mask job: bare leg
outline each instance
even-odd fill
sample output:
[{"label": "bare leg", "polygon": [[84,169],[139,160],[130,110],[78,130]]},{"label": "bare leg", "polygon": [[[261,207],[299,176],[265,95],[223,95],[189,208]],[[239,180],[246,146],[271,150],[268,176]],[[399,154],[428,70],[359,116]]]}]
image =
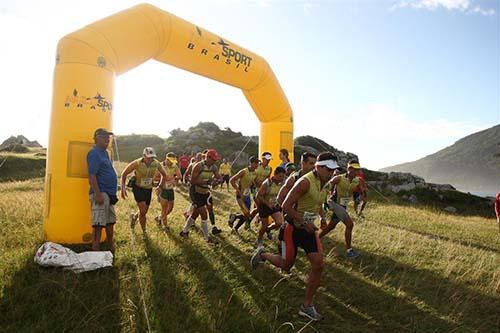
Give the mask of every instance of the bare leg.
[{"label": "bare leg", "polygon": [[315,293],[320,284],[321,273],[322,273],[324,267],[323,256],[321,252],[317,252],[313,253],[306,254],[311,264],[311,270],[308,278],[306,284],[306,291],[303,305],[306,307],[311,305]]},{"label": "bare leg", "polygon": [[261,245],[263,244],[263,237],[266,232],[268,229],[268,219],[267,217],[265,218],[260,218],[261,223],[261,227],[258,232],[257,241],[258,244]]},{"label": "bare leg", "polygon": [[353,222],[351,218],[350,218],[345,221],[344,220],[345,228],[345,233],[344,237],[345,239],[346,249],[350,249],[352,246],[352,236],[353,226],[354,228]]},{"label": "bare leg", "polygon": [[338,222],[330,221],[326,227],[321,229],[320,229],[319,233],[319,237],[321,238],[325,236],[332,230],[335,228]]},{"label": "bare leg", "polygon": [[138,205],[139,211],[139,221],[143,232],[145,233],[146,231],[146,216],[149,206],[144,202],[140,202],[136,205]]},{"label": "bare leg", "polygon": [[106,230],[106,238],[111,250],[113,250],[115,249],[114,240],[114,224],[108,224],[106,227],[105,232]]},{"label": "bare leg", "polygon": [[101,233],[102,227],[98,226],[93,226],[93,231],[92,246],[92,250],[95,251],[99,251],[100,249],[100,245]]},{"label": "bare leg", "polygon": [[268,261],[275,266],[279,268],[283,268],[283,259],[281,255],[272,254],[270,253],[264,252],[261,254],[261,258]]}]

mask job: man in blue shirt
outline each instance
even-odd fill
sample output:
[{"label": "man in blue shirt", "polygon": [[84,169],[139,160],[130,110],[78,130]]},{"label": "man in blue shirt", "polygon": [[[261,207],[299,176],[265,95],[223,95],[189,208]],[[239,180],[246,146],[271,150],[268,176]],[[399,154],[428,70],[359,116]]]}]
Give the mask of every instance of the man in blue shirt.
[{"label": "man in blue shirt", "polygon": [[116,221],[116,215],[114,205],[118,200],[116,195],[117,189],[117,175],[113,167],[112,163],[106,150],[110,142],[110,136],[114,134],[103,128],[100,128],[95,131],[94,136],[95,145],[89,152],[87,156],[87,161],[89,181],[90,186],[89,195],[91,206],[91,220],[93,231],[92,249],[99,252],[102,228],[106,228],[106,238],[112,250],[114,250],[113,235],[113,227]]}]

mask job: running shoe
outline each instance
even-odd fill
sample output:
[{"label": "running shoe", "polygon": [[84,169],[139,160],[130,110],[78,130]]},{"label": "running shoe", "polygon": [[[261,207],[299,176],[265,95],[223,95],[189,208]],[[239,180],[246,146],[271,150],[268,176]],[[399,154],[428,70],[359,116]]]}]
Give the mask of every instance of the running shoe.
[{"label": "running shoe", "polygon": [[216,235],[221,233],[223,231],[221,230],[215,226],[213,226],[211,231],[213,235]]},{"label": "running shoe", "polygon": [[186,232],[186,233],[182,231],[178,234],[183,238],[188,238],[189,232]]},{"label": "running shoe", "polygon": [[306,307],[302,304],[301,304],[299,312],[299,315],[303,316],[315,321],[318,321],[323,319],[323,316],[317,312],[317,311],[314,306],[314,305],[310,304],[312,305]]},{"label": "running shoe", "polygon": [[138,219],[138,214],[136,213],[130,213],[129,217],[130,221],[130,228],[133,229],[134,229]]},{"label": "running shoe", "polygon": [[235,219],[236,219],[236,215],[233,213],[231,213],[229,217],[228,224],[230,228],[233,228]]},{"label": "running shoe", "polygon": [[261,255],[264,251],[264,247],[260,246],[259,246],[251,257],[250,262],[252,269],[254,269],[261,263],[265,261],[261,258]]},{"label": "running shoe", "polygon": [[155,220],[157,224],[157,226],[161,228],[161,218],[160,216],[156,216],[155,219]]},{"label": "running shoe", "polygon": [[350,258],[355,258],[360,256],[360,253],[359,253],[355,251],[351,248],[346,251],[346,256]]}]

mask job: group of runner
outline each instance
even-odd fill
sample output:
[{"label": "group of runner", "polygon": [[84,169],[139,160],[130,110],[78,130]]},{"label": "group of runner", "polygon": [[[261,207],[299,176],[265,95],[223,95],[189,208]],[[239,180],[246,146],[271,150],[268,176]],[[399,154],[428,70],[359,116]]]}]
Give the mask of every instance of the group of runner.
[{"label": "group of runner", "polygon": [[[342,173],[334,153],[324,152],[317,156],[307,152],[302,154],[299,171],[288,158],[288,152],[285,148],[280,151],[281,164],[274,171],[270,165],[273,155],[269,152],[262,153],[260,159],[254,156],[250,157],[247,166],[231,176],[231,167],[225,158],[217,168],[220,157],[216,150],[208,149],[195,155],[188,164],[184,163],[179,167],[180,161],[174,153],[168,153],[163,161],[158,161],[154,148],[146,147],[141,157],[128,164],[121,175],[121,197],[127,199],[127,185],[132,188],[138,210],[130,215],[130,227],[134,228],[138,220],[144,233],[146,232],[146,217],[151,201],[154,187],[161,206],[161,214],[154,219],[162,230],[169,231],[168,215],[173,211],[175,193],[173,189],[181,184],[188,185],[191,204],[184,213],[185,222],[180,235],[186,239],[197,218],[201,219],[201,231],[206,242],[210,244],[218,244],[215,235],[223,231],[216,226],[211,192],[218,186],[233,187],[239,211],[230,213],[228,223],[232,233],[239,234],[239,228],[245,224],[245,229],[251,229],[251,222],[258,216],[257,221],[260,225],[256,239],[256,249],[250,262],[253,269],[266,260],[286,273],[292,268],[299,247],[303,249],[312,265],[306,284],[306,295],[298,313],[315,321],[322,318],[314,306],[312,300],[319,283],[324,264],[321,238],[333,230],[339,222],[345,223],[346,256],[354,258],[360,255],[352,247],[353,220],[347,211],[348,202],[353,199],[356,212],[360,217],[366,204],[367,190],[359,162],[355,160],[349,161],[347,172]],[[274,230],[279,230],[278,241],[279,254],[268,253],[264,247],[264,235],[272,241]],[[213,227],[209,233],[208,219]],[[133,174],[126,185],[128,176]],[[319,227],[314,223],[319,220]]]}]

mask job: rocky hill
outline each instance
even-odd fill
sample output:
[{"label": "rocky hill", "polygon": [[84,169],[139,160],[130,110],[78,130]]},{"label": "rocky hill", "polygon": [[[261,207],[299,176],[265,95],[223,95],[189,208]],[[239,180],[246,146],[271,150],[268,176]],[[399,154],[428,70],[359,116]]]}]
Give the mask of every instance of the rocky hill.
[{"label": "rocky hill", "polygon": [[470,135],[459,140],[452,145],[435,153],[413,162],[405,163],[381,169],[381,171],[389,172],[393,171],[404,172],[408,172],[419,176],[433,183],[448,183],[462,191],[493,194],[500,190],[500,124],[493,127]]},{"label": "rocky hill", "polygon": [[23,149],[19,147],[32,148],[42,148],[42,146],[36,141],[31,141],[22,135],[18,135],[16,138],[16,136],[12,136],[7,139],[1,144],[0,145],[0,151],[26,152],[29,150],[27,149]]},{"label": "rocky hill", "polygon": [[[150,146],[156,149],[158,155],[162,156],[167,152],[172,151],[179,155],[183,153],[192,154],[203,150],[207,148],[215,148],[219,152],[221,156],[225,157],[237,167],[241,167],[247,163],[249,156],[258,154],[258,136],[245,136],[240,132],[236,132],[228,128],[221,129],[216,124],[209,122],[200,122],[199,124],[186,130],[179,129],[171,130],[169,138],[163,139],[155,135],[134,135],[117,136],[115,139],[118,145],[118,152],[122,161],[130,161],[140,156],[144,147]],[[341,164],[345,166],[350,158],[357,158],[356,154],[346,153],[331,146],[320,139],[310,136],[303,136],[295,139],[295,146],[294,150],[295,162],[298,163],[301,154],[306,151],[318,154],[319,152],[327,150],[335,152],[337,155]]]}]

